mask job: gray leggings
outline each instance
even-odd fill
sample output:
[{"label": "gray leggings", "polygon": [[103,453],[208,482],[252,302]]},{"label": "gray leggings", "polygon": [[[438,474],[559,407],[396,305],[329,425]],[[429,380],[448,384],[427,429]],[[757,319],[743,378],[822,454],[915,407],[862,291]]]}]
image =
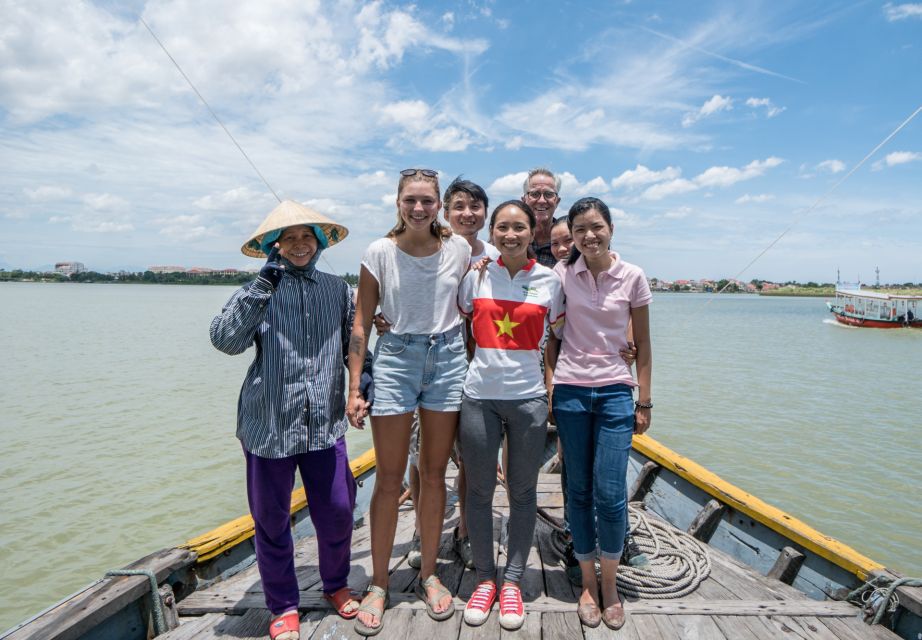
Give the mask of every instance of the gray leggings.
[{"label": "gray leggings", "polygon": [[496,483],[496,468],[499,449],[505,433],[507,437],[508,461],[505,472],[509,495],[508,552],[504,580],[512,582],[521,582],[534,533],[537,507],[536,486],[547,430],[548,405],[546,396],[522,400],[479,400],[463,395],[460,417],[460,437],[467,482],[465,514],[478,581],[496,580],[496,571],[493,538],[492,504]]}]

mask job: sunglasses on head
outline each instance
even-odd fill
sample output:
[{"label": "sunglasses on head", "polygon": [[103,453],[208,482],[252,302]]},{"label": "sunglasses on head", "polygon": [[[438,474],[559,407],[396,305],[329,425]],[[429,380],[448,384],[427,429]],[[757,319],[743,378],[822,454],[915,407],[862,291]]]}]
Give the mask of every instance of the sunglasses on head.
[{"label": "sunglasses on head", "polygon": [[407,177],[417,175],[415,174],[420,173],[424,176],[434,178],[438,178],[438,172],[430,169],[422,169],[411,168],[400,171],[400,175]]}]

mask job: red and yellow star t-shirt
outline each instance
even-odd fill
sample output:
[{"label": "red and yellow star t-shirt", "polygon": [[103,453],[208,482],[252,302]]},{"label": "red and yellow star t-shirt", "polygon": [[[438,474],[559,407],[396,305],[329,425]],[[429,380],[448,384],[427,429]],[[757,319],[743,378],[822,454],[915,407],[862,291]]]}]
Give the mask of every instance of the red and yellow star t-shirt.
[{"label": "red and yellow star t-shirt", "polygon": [[512,277],[500,259],[488,264],[483,272],[470,271],[462,282],[459,292],[459,306],[463,314],[470,319],[476,348],[464,385],[464,394],[477,399],[520,399],[540,396],[546,392],[540,364],[541,353],[540,349],[547,325],[558,326],[563,322],[564,306],[562,287],[558,276],[551,270],[531,260]]}]

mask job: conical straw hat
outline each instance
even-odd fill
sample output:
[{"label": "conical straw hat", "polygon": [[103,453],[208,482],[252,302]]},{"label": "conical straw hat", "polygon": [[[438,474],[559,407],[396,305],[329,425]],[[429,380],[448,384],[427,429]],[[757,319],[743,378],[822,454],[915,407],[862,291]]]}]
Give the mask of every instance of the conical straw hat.
[{"label": "conical straw hat", "polygon": [[261,242],[265,234],[292,226],[299,225],[310,225],[321,228],[327,239],[327,247],[331,246],[344,239],[348,234],[348,229],[304,205],[290,200],[285,200],[280,203],[267,217],[241,248],[242,254],[257,258],[267,257],[261,248]]}]

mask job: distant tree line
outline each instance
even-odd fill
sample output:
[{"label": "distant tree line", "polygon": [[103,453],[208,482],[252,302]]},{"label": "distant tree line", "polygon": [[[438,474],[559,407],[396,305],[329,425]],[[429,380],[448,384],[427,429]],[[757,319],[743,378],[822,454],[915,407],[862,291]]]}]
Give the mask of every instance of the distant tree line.
[{"label": "distant tree line", "polygon": [[[125,283],[158,284],[209,285],[240,285],[250,282],[256,277],[256,273],[242,272],[231,275],[207,274],[192,274],[183,272],[157,273],[150,271],[139,272],[105,273],[90,271],[73,274],[69,276],[52,272],[27,271],[19,269],[9,270],[0,269],[0,281],[78,282],[85,283]],[[357,286],[359,276],[348,273],[341,277],[350,285]]]}]

